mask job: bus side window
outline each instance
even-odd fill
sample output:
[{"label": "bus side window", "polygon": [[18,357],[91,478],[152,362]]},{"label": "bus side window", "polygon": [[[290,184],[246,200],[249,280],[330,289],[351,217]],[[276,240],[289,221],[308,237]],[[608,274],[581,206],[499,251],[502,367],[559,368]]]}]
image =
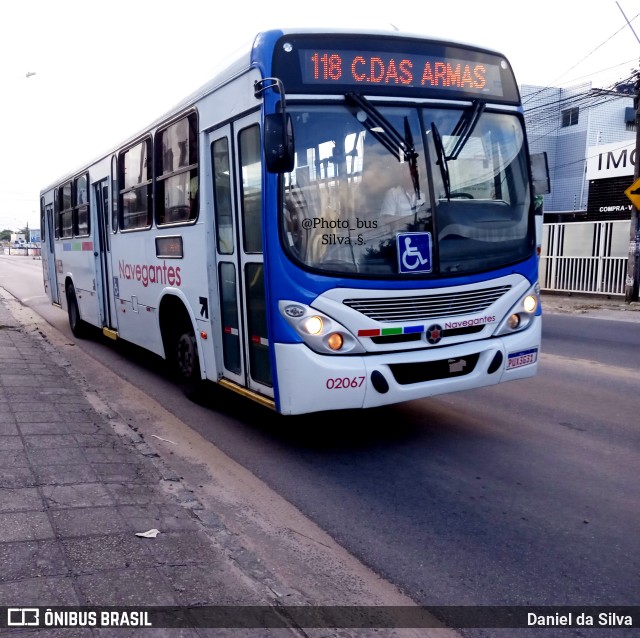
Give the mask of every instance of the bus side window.
[{"label": "bus side window", "polygon": [[233,254],[233,228],[231,196],[229,146],[226,137],[213,142],[211,146],[212,163],[214,179],[214,190],[215,217],[217,238],[217,249],[220,254]]},{"label": "bus side window", "polygon": [[151,209],[151,139],[149,138],[120,153],[119,160],[120,216],[119,226],[122,230],[145,228],[149,228],[152,222]]},{"label": "bus side window", "polygon": [[58,208],[60,235],[61,238],[70,238],[73,234],[73,227],[72,188],[72,182],[67,182],[58,189]]},{"label": "bus side window", "polygon": [[89,178],[88,174],[84,174],[75,180],[73,192],[75,199],[73,209],[73,223],[75,236],[84,236],[88,235],[90,230],[89,223],[90,216],[89,212],[88,189]]},{"label": "bus side window", "polygon": [[118,173],[117,164],[117,158],[114,154],[112,158],[111,167],[111,203],[112,207],[111,214],[111,232],[114,233],[118,231],[118,207],[119,197],[117,177]]},{"label": "bus side window", "polygon": [[191,221],[196,218],[198,210],[198,143],[196,114],[192,113],[158,132],[156,139],[156,220],[159,225]]},{"label": "bus side window", "polygon": [[239,142],[242,177],[242,203],[244,251],[248,253],[262,253],[262,211],[261,207],[262,197],[260,140],[258,125],[254,125],[239,132]]}]

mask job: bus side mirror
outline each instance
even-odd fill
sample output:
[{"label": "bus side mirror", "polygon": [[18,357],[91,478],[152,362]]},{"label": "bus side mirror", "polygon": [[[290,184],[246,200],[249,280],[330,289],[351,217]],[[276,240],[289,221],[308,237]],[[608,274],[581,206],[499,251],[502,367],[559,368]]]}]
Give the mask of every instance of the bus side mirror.
[{"label": "bus side mirror", "polygon": [[294,148],[293,129],[291,117],[288,113],[266,114],[264,124],[264,143],[266,167],[268,172],[273,173],[280,173],[291,172],[294,167]]},{"label": "bus side mirror", "polygon": [[551,191],[547,155],[546,151],[541,153],[532,154],[530,157],[534,195],[540,195],[549,194]]}]

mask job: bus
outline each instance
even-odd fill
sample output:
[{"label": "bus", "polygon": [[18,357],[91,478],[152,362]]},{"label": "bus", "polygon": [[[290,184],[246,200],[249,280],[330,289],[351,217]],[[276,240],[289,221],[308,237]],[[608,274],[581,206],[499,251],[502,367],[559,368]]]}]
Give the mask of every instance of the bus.
[{"label": "bus", "polygon": [[535,199],[536,190],[518,86],[507,58],[491,49],[403,32],[278,29],[266,30],[207,83],[148,126],[93,161],[81,165],[40,191],[44,286],[53,304],[66,311],[73,334],[80,339],[93,326],[109,337],[144,348],[167,360],[187,394],[206,393],[215,383],[285,415],[376,407],[531,377],[537,373],[541,334]]}]

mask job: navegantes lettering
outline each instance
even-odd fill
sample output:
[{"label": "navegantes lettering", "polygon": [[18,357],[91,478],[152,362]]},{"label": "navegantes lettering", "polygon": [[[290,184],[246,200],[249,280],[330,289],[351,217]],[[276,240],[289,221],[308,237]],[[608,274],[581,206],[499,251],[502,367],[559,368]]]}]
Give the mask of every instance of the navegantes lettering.
[{"label": "navegantes lettering", "polygon": [[182,281],[179,266],[167,265],[166,260],[160,265],[134,264],[127,263],[123,260],[119,260],[119,275],[122,279],[141,282],[145,288],[150,284],[155,284],[175,286],[180,286]]},{"label": "navegantes lettering", "polygon": [[493,323],[497,320],[495,316],[485,316],[471,319],[467,319],[459,321],[454,321],[446,322],[444,326],[445,330],[452,329],[468,327]]}]

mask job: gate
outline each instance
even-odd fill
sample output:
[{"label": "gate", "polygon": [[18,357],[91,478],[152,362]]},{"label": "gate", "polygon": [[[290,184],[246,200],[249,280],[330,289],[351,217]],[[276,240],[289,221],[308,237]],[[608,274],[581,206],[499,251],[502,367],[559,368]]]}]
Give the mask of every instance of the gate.
[{"label": "gate", "polygon": [[542,290],[617,295],[625,295],[625,280],[627,269],[629,234],[629,220],[616,221],[553,223],[543,225],[543,237],[540,264],[540,283]]}]

